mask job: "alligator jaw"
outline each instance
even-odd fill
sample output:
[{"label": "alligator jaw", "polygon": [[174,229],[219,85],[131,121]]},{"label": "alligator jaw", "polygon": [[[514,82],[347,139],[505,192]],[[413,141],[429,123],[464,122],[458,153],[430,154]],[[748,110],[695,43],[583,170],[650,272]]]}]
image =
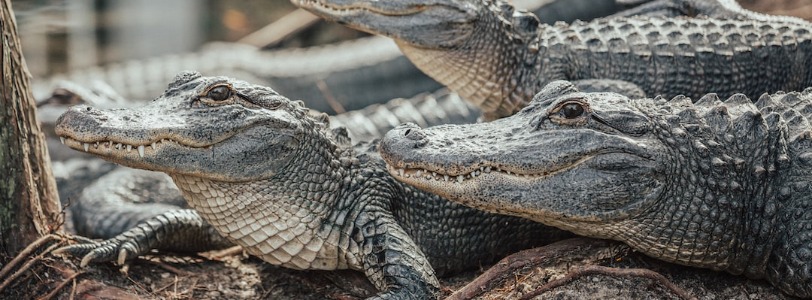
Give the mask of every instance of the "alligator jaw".
[{"label": "alligator jaw", "polygon": [[189,149],[207,150],[212,149],[214,145],[198,146],[191,146],[169,138],[160,138],[153,141],[132,143],[109,140],[92,140],[84,142],[73,138],[67,135],[60,135],[60,141],[65,145],[73,149],[86,152],[107,158],[120,158],[134,159],[157,155],[158,152],[168,147],[177,147]]},{"label": "alligator jaw", "polygon": [[559,173],[572,169],[591,159],[595,155],[587,155],[573,162],[564,164],[556,164],[533,170],[518,170],[510,166],[503,166],[493,163],[483,163],[478,167],[460,167],[458,171],[451,171],[426,165],[425,167],[406,167],[402,168],[387,164],[388,171],[396,178],[401,181],[430,190],[435,193],[441,194],[446,189],[464,188],[456,185],[476,185],[480,182],[498,180],[523,180],[529,182],[544,180]]},{"label": "alligator jaw", "polygon": [[380,6],[374,6],[375,2],[348,3],[347,5],[343,5],[314,0],[296,0],[295,3],[299,6],[314,11],[318,11],[320,15],[326,15],[335,18],[356,16],[360,14],[368,13],[386,16],[404,16],[417,14],[428,9],[428,5],[413,5],[400,7],[398,10],[390,10]]},{"label": "alligator jaw", "polygon": [[471,3],[463,1],[447,0],[414,0],[392,1],[356,0],[292,0],[294,4],[328,20],[340,23],[352,28],[374,34],[378,34],[395,39],[400,44],[405,44],[415,47],[434,49],[451,47],[460,43],[472,34],[479,10]]}]

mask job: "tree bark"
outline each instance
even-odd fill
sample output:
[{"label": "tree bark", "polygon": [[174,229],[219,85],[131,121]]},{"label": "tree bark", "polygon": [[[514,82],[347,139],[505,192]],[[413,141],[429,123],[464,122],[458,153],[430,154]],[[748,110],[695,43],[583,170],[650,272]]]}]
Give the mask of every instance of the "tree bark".
[{"label": "tree bark", "polygon": [[0,139],[0,265],[4,264],[20,249],[42,235],[58,230],[61,225],[61,210],[44,137],[37,120],[35,104],[30,88],[30,75],[24,61],[10,0],[0,0],[0,66],[2,79],[0,83]]}]

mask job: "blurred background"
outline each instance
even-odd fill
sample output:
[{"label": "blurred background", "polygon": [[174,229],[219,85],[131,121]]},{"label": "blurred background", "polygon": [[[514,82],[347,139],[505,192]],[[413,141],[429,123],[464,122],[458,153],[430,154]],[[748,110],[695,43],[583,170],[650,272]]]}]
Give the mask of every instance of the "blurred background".
[{"label": "blurred background", "polygon": [[[194,51],[209,41],[226,41],[235,42],[290,13],[296,8],[287,0],[251,0],[237,1],[215,0],[140,0],[136,1],[120,0],[12,0],[28,68],[34,77],[63,73],[69,70],[161,55]],[[269,47],[302,47],[358,37],[362,34],[334,24],[319,23],[307,30],[275,43]]]},{"label": "blurred background", "polygon": [[[244,0],[238,1],[216,0],[80,0],[76,1],[58,0],[12,0],[28,67],[35,78],[82,68],[172,53],[193,52],[209,41],[224,41],[235,42],[292,12],[296,8],[286,0]],[[335,24],[318,21],[316,25],[269,45],[271,47],[303,47],[354,38],[363,35]],[[743,6],[758,11],[812,18],[812,0],[739,0]]]}]

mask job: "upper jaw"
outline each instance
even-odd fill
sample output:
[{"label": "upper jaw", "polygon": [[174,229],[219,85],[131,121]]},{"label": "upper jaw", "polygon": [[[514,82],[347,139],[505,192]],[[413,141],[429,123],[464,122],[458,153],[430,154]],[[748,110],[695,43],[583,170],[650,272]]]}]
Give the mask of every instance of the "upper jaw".
[{"label": "upper jaw", "polygon": [[473,4],[467,1],[443,0],[434,0],[380,1],[370,0],[364,1],[354,0],[293,0],[295,4],[322,17],[368,33],[386,36],[415,47],[446,47],[460,43],[469,35],[472,28],[471,24],[477,20],[478,11]]},{"label": "upper jaw", "polygon": [[357,14],[363,12],[382,15],[393,16],[400,16],[416,14],[425,10],[430,4],[425,1],[420,3],[409,1],[357,1],[335,0],[330,1],[320,0],[293,0],[294,4],[301,7],[312,11],[326,18],[336,17]]}]

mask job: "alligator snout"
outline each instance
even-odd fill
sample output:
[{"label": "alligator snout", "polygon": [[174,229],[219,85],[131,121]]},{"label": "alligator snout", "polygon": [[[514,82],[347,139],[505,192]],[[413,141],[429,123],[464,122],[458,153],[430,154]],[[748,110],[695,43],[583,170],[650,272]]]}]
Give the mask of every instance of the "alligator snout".
[{"label": "alligator snout", "polygon": [[83,129],[98,127],[99,124],[107,119],[103,112],[95,108],[85,105],[77,105],[71,107],[57,119],[55,127],[56,133],[61,136],[76,131],[77,128]]},{"label": "alligator snout", "polygon": [[413,123],[404,123],[390,130],[384,137],[382,143],[387,144],[394,147],[398,147],[408,149],[418,148],[426,144],[427,140],[427,135],[421,127]]}]

